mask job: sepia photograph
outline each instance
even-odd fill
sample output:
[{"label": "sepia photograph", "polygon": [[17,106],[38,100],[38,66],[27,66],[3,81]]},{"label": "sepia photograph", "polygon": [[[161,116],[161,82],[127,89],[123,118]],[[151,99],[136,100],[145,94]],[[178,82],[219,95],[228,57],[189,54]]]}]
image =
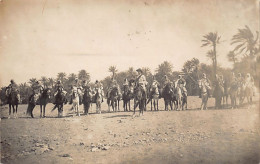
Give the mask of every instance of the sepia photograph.
[{"label": "sepia photograph", "polygon": [[260,164],[260,44],[259,32],[260,28],[260,0],[0,0],[0,158],[0,164],[155,164]]}]

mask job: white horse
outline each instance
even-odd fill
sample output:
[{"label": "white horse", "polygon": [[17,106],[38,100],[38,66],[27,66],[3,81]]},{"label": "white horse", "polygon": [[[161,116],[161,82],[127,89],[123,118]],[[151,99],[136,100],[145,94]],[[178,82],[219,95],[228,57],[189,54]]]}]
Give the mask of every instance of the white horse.
[{"label": "white horse", "polygon": [[204,81],[200,80],[199,83],[199,87],[201,91],[201,94],[200,92],[202,101],[201,106],[201,110],[207,109],[207,104],[209,96],[208,93],[208,89],[211,89],[209,85],[207,85]]},{"label": "white horse", "polygon": [[79,92],[78,94],[77,90],[73,90],[72,95],[72,109],[74,109],[74,110],[78,116],[80,116],[80,112],[79,97]]}]

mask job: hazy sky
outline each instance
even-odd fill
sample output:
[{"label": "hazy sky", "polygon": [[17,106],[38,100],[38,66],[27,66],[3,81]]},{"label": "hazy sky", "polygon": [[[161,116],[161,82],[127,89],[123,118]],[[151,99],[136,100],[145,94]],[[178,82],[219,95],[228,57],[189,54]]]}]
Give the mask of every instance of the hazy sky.
[{"label": "hazy sky", "polygon": [[217,47],[218,58],[221,65],[228,67],[233,65],[226,60],[226,54],[234,47],[230,46],[230,38],[236,33],[238,28],[242,28],[247,24],[254,32],[259,29],[259,9],[258,5],[259,1],[253,0],[204,0],[142,1],[121,1],[119,0],[109,1],[62,0],[1,0],[0,5],[0,85],[7,85],[12,77],[17,83],[26,82],[32,77],[39,78],[42,76],[52,77],[56,77],[58,72],[77,73],[81,69],[85,69],[91,74],[91,82],[96,79],[100,80],[109,75],[108,67],[112,65],[116,65],[119,71],[127,70],[131,65],[135,68],[142,67],[150,67],[153,73],[159,64],[166,60],[172,63],[175,70],[180,70],[186,60],[196,57],[202,62],[212,62],[206,58],[206,52],[211,48],[201,47],[202,36],[209,32],[218,32],[223,42]]}]

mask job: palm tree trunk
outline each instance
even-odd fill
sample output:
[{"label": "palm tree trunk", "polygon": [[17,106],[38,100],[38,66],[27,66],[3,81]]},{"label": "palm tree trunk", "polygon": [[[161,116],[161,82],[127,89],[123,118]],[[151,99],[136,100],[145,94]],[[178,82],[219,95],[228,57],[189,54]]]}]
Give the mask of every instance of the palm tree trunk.
[{"label": "palm tree trunk", "polygon": [[[216,44],[213,44],[213,49],[215,62],[214,69],[214,74],[215,76],[213,77],[216,77],[217,71],[217,63],[216,50]],[[216,79],[215,78],[215,80],[216,80]]]}]

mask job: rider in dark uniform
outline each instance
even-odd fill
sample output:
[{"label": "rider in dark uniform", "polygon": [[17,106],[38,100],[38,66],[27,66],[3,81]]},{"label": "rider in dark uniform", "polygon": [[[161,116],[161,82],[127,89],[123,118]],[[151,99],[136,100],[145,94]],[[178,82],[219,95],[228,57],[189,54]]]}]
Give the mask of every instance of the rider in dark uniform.
[{"label": "rider in dark uniform", "polygon": [[55,104],[54,108],[51,110],[53,110],[57,107],[56,103],[57,104],[56,100],[58,99],[56,97],[59,91],[65,96],[66,92],[65,93],[64,88],[60,80],[58,80],[54,87],[55,93],[54,91],[54,95],[55,99],[53,104]]},{"label": "rider in dark uniform", "polygon": [[20,96],[18,88],[18,85],[13,81],[15,80],[11,80],[9,85],[8,86],[7,88],[6,86],[6,96],[9,98],[10,97],[12,92],[17,92],[17,98],[19,102],[20,100]]},{"label": "rider in dark uniform", "polygon": [[40,95],[43,91],[43,87],[40,83],[39,81],[35,81],[35,83],[33,83],[31,87],[32,87],[32,91],[33,91],[32,95],[29,97],[29,101],[31,101],[33,96],[37,95],[36,96],[37,100],[38,99]]}]

